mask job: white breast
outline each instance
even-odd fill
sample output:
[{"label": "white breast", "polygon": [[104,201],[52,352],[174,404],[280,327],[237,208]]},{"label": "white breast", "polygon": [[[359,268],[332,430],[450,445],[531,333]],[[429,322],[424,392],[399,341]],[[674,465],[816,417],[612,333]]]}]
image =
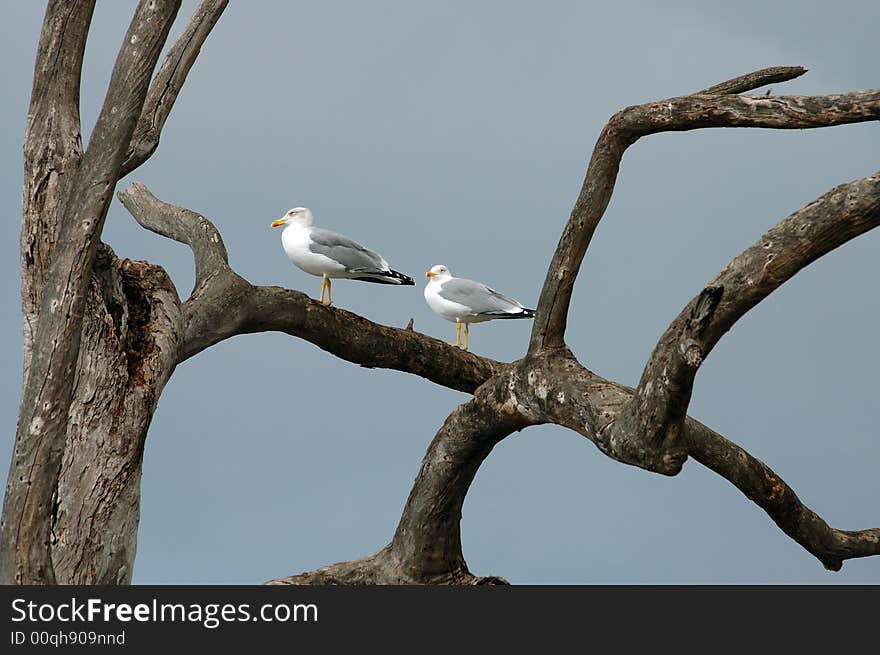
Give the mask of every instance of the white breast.
[{"label": "white breast", "polygon": [[435,278],[430,281],[425,287],[424,292],[425,299],[430,308],[437,314],[443,318],[452,322],[469,318],[469,322],[473,322],[473,317],[470,309],[463,305],[448,300],[441,297],[439,293],[441,282]]},{"label": "white breast", "polygon": [[309,248],[309,228],[294,224],[289,224],[282,232],[282,245],[287,256],[295,265],[304,271],[313,275],[320,276],[336,277],[345,273],[345,268],[337,262],[321,254],[311,252]]}]

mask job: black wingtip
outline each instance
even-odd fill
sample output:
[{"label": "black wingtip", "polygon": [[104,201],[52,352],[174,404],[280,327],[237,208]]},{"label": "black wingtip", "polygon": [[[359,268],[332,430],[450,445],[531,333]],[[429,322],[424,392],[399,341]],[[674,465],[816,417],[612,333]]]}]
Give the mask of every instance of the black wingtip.
[{"label": "black wingtip", "polygon": [[521,308],[522,310],[516,313],[502,312],[500,311],[494,313],[490,312],[482,315],[490,316],[494,319],[515,319],[534,318],[535,314],[535,310],[525,308]]},{"label": "black wingtip", "polygon": [[414,279],[408,276],[397,271],[391,270],[390,272],[392,277],[398,280],[401,285],[412,286],[416,285]]},{"label": "black wingtip", "polygon": [[360,281],[382,284],[414,286],[415,284],[413,279],[397,271],[390,270],[381,272],[366,274],[354,277],[352,279]]}]

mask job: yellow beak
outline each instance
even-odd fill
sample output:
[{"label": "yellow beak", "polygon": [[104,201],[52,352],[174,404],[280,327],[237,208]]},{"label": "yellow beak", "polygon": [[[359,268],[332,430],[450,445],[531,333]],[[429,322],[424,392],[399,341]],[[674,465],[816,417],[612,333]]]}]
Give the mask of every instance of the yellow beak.
[{"label": "yellow beak", "polygon": [[281,218],[276,220],[271,223],[271,227],[274,228],[278,227],[285,224],[288,220],[285,218]]},{"label": "yellow beak", "polygon": [[435,276],[435,274],[430,271],[427,271],[425,275],[427,276],[425,277],[431,278]]}]

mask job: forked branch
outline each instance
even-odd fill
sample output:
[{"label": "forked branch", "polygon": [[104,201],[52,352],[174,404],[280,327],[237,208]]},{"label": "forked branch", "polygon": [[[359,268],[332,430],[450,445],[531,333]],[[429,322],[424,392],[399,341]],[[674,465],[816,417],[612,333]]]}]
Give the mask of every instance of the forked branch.
[{"label": "forked branch", "polygon": [[194,13],[186,27],[167,54],[150,87],[122,167],[120,178],[125,176],[146,161],[156,149],[159,143],[161,132],[188,74],[200,52],[202,46],[228,4],[228,0],[203,0]]}]

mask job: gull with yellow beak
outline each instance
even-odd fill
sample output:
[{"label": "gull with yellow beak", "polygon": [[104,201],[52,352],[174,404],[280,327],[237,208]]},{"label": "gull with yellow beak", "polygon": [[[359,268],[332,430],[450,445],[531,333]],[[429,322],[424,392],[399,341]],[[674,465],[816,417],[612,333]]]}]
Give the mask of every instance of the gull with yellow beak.
[{"label": "gull with yellow beak", "polygon": [[[453,277],[448,268],[443,265],[435,265],[425,275],[430,279],[424,290],[424,296],[431,309],[442,318],[456,323],[457,331],[457,338],[454,346],[468,350],[469,324],[483,322],[496,319],[510,319],[533,318],[535,314],[534,310],[525,308],[521,303],[498,292],[481,283],[469,279]],[[465,325],[464,344],[461,343],[461,323]]]},{"label": "gull with yellow beak", "polygon": [[[289,259],[303,271],[322,278],[320,301],[328,307],[331,303],[331,278],[342,278],[382,284],[403,285],[414,285],[414,279],[391,269],[381,255],[338,233],[314,226],[314,218],[309,208],[297,207],[290,210],[282,217],[272,222],[271,227],[286,226],[281,235],[283,248]],[[325,303],[325,290],[327,298]]]}]

